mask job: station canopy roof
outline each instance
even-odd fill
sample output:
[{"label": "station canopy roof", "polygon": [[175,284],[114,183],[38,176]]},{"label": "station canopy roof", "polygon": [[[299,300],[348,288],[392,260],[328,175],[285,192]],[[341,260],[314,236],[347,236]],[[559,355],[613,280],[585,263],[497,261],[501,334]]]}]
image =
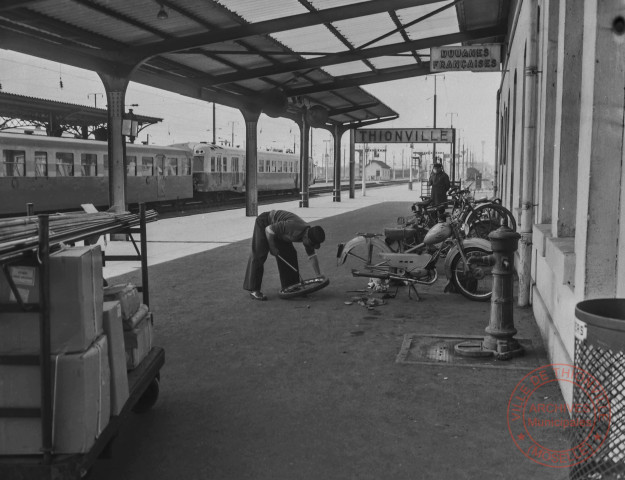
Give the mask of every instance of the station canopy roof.
[{"label": "station canopy roof", "polygon": [[[95,128],[107,126],[108,114],[106,109],[97,108],[63,102],[54,101],[33,97],[0,92],[0,130],[28,126],[44,126],[48,128],[55,128],[51,124],[66,130],[78,131],[83,128]],[[161,118],[139,115],[134,116],[141,127],[150,125],[160,122]]]},{"label": "station canopy roof", "polygon": [[328,111],[328,123],[356,126],[397,118],[397,113],[361,87],[369,84],[429,74],[429,54],[432,46],[501,42],[507,36],[509,0],[190,0],[5,0],[0,5],[0,45],[4,48],[111,75],[128,76],[132,81],[241,109],[261,109],[269,115],[299,119],[304,107],[320,106]]}]

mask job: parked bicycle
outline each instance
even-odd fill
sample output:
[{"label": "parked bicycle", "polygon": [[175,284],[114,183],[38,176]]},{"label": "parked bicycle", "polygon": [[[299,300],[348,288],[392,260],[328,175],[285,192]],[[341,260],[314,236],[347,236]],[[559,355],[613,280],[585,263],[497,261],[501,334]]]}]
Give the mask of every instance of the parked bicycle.
[{"label": "parked bicycle", "polygon": [[412,215],[397,218],[397,223],[411,229],[415,232],[406,231],[409,235],[402,239],[387,239],[388,246],[394,251],[410,248],[422,243],[428,230],[438,223],[439,208],[444,205],[446,209],[452,208],[448,217],[461,225],[461,230],[465,237],[488,239],[488,234],[503,224],[507,225],[516,231],[516,222],[511,212],[500,204],[501,200],[483,198],[474,200],[469,189],[451,188],[449,193],[452,198],[446,203],[441,205],[432,205],[428,197],[424,197],[412,206]]}]

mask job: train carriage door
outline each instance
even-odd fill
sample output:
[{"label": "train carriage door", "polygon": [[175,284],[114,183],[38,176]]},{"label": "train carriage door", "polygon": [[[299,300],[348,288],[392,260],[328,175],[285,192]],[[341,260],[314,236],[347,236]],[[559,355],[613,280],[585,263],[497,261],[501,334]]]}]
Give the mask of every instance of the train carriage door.
[{"label": "train carriage door", "polygon": [[231,164],[232,170],[234,177],[234,185],[236,186],[240,185],[240,176],[239,161],[239,157],[232,157],[232,161]]},{"label": "train carriage door", "polygon": [[157,182],[157,199],[161,200],[165,198],[166,187],[165,182],[166,182],[165,178],[166,173],[165,156],[159,153],[156,157],[156,169],[155,173]]},{"label": "train carriage door", "polygon": [[221,158],[222,158],[220,153],[216,153],[216,165],[217,169],[216,180],[216,184],[220,186],[222,185],[222,162]]}]

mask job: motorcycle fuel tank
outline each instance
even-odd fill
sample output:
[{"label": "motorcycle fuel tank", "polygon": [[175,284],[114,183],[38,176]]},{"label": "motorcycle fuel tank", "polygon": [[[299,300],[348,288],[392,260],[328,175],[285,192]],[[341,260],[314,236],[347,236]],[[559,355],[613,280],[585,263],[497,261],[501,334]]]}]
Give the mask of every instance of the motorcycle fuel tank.
[{"label": "motorcycle fuel tank", "polygon": [[451,226],[448,223],[440,222],[431,228],[425,236],[423,242],[427,245],[434,245],[444,241],[451,236],[452,232]]}]

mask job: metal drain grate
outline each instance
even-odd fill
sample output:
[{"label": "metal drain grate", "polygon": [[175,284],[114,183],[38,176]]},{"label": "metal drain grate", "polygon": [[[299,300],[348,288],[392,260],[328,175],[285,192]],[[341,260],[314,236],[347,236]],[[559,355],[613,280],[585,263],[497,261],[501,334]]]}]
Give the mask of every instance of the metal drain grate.
[{"label": "metal drain grate", "polygon": [[456,344],[470,340],[481,340],[484,336],[468,335],[405,334],[402,346],[396,358],[396,363],[413,364],[420,364],[446,366],[457,366],[525,370],[531,370],[537,367],[548,363],[545,357],[535,350],[530,339],[517,339],[525,350],[525,355],[504,362],[491,357],[470,357],[459,355],[453,350]]}]

